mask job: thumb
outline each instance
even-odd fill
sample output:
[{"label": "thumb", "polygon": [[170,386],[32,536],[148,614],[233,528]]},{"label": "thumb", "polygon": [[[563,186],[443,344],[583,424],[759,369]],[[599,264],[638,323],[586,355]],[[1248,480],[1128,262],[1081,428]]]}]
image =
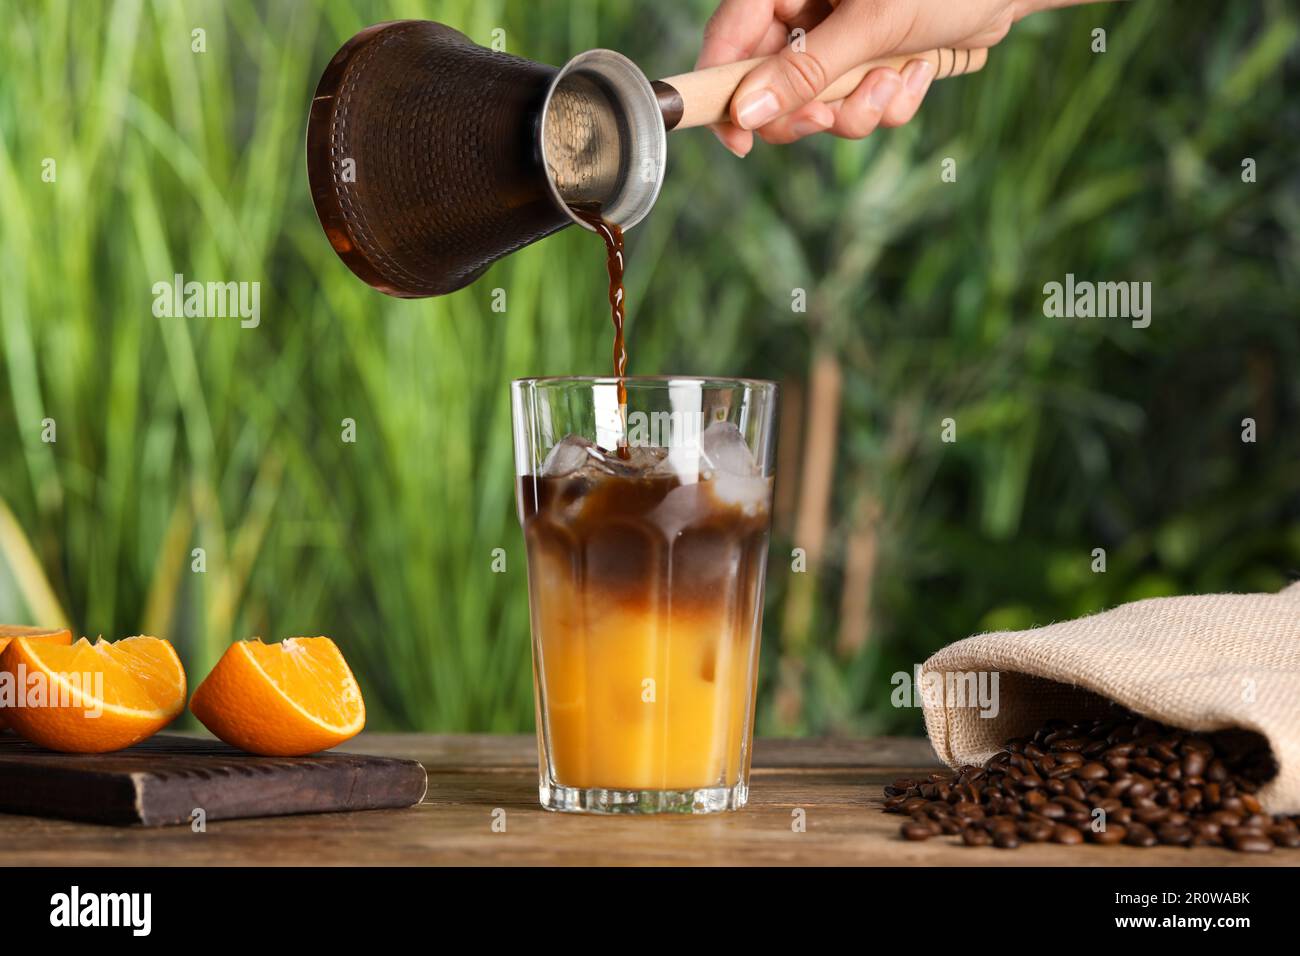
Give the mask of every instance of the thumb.
[{"label": "thumb", "polygon": [[841,4],[820,24],[805,35],[800,36],[750,71],[740,84],[732,98],[730,112],[732,121],[743,130],[755,129],[815,99],[842,74],[871,58],[875,53],[863,40],[865,31],[851,20],[853,4]]}]

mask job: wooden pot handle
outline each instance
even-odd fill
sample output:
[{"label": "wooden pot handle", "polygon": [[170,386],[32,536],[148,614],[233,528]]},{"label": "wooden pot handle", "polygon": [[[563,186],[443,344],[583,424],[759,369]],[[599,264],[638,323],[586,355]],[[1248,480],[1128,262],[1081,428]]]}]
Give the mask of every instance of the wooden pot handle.
[{"label": "wooden pot handle", "polygon": [[[668,131],[703,126],[729,120],[730,101],[744,77],[767,58],[759,57],[662,79],[653,84]],[[988,49],[961,49],[941,48],[926,52],[878,59],[861,64],[834,80],[817,99],[826,102],[838,100],[850,94],[871,70],[885,66],[901,71],[908,62],[918,59],[928,60],[936,65],[936,79],[976,72],[986,64]]]}]

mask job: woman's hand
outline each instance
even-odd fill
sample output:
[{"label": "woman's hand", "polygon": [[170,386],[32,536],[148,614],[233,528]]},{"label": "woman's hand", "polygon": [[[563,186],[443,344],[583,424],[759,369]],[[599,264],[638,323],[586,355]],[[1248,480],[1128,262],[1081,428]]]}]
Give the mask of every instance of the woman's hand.
[{"label": "woman's hand", "polygon": [[[823,130],[847,138],[864,138],[880,125],[894,127],[910,121],[934,78],[934,66],[926,60],[911,60],[900,72],[887,67],[871,71],[850,95],[835,103],[819,103],[815,97],[840,75],[865,61],[886,56],[923,52],[939,47],[970,49],[990,47],[1002,40],[1016,21],[1034,10],[1080,0],[723,0],[706,27],[697,70],[763,55],[779,54],[748,73],[731,102],[731,123],[715,126],[714,131],[731,152],[743,157],[752,149],[754,131],[768,143],[788,143]],[[805,32],[796,44],[789,39],[797,28]]]}]

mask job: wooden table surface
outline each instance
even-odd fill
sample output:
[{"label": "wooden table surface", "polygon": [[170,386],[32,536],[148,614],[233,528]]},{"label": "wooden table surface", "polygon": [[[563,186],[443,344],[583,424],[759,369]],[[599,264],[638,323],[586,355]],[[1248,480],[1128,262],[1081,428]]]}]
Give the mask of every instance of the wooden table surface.
[{"label": "wooden table surface", "polygon": [[[413,809],[211,822],[202,834],[183,826],[153,829],[112,827],[0,814],[0,865],[432,865],[625,865],[1113,865],[1298,865],[1300,850],[1246,855],[1218,849],[1027,845],[1013,851],[963,847],[947,836],[913,844],[898,838],[899,816],[880,813],[883,786],[898,776],[926,772],[938,766],[925,740],[893,738],[865,740],[760,740],[755,749],[750,805],[741,812],[698,816],[618,817],[549,813],[537,806],[536,745],[531,736],[364,734],[342,749],[419,759],[429,771],[429,790],[423,803]],[[805,832],[792,828],[798,808],[805,812]],[[504,811],[505,832],[493,831]]]}]

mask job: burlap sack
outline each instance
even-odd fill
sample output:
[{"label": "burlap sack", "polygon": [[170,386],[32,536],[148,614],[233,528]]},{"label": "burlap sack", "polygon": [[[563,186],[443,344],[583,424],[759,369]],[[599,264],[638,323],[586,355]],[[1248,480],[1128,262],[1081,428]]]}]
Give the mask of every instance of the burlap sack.
[{"label": "burlap sack", "polygon": [[1300,584],[1296,583],[1276,594],[1225,594],[1150,599],[1127,604],[1089,617],[1024,631],[981,634],[956,642],[933,655],[922,667],[921,680],[936,686],[955,687],[955,675],[973,672],[999,672],[997,716],[982,717],[978,708],[950,695],[927,695],[923,702],[927,731],[936,753],[951,766],[983,763],[1009,737],[1027,735],[1051,717],[1073,718],[1100,715],[1113,700],[1144,716],[1185,729],[1208,732],[1236,726],[1256,731],[1268,739],[1280,772],[1258,794],[1267,811],[1300,814]]}]

